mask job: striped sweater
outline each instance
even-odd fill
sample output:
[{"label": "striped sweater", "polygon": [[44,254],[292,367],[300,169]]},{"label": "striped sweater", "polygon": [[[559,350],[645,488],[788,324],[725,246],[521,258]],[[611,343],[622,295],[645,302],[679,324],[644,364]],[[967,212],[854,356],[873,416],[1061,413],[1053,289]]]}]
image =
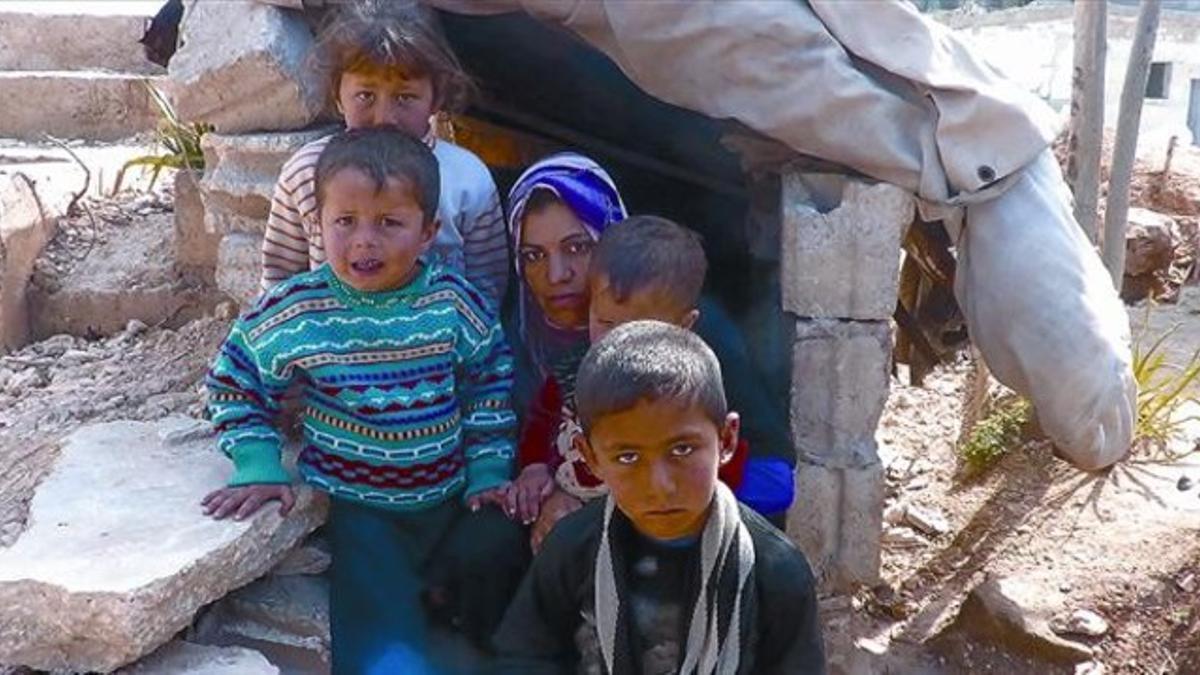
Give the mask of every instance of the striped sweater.
[{"label": "striped sweater", "polygon": [[339,281],[327,264],[272,287],[235,323],[208,375],[211,417],[219,432],[219,446],[236,463],[231,485],[289,482],[279,456],[283,438],[276,424],[282,397],[294,381],[304,387],[303,443],[298,462],[304,480],[332,494],[395,510],[416,510],[501,485],[511,474],[516,419],[510,404],[512,361],[500,324],[476,290],[456,272],[429,265],[409,285],[394,291],[362,294]]},{"label": "striped sweater", "polygon": [[[482,292],[493,308],[499,307],[508,280],[509,264],[506,226],[496,186],[486,165],[474,154],[450,142],[431,137],[429,141],[438,163],[441,189],[437,215],[442,226],[430,251],[430,258],[461,273]],[[332,137],[326,137],[306,144],[285,163],[275,187],[262,245],[260,286],[265,290],[297,273],[316,268],[326,260],[317,214],[315,175],[318,158]]]}]

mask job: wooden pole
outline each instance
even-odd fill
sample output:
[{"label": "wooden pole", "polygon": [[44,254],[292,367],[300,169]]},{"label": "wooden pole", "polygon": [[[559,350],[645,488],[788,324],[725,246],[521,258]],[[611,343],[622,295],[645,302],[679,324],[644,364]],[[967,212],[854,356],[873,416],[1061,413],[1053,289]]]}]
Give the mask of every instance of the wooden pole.
[{"label": "wooden pole", "polygon": [[1161,0],[1142,0],[1134,39],[1122,92],[1107,195],[1102,258],[1113,280],[1115,288],[1119,291],[1123,280],[1125,249],[1125,236],[1129,203],[1129,190],[1136,154],[1141,112],[1161,10]]},{"label": "wooden pole", "polygon": [[1073,82],[1070,115],[1067,168],[1067,176],[1074,194],[1074,213],[1076,220],[1094,244],[1099,244],[1098,214],[1100,175],[1104,121],[1104,100],[1106,61],[1106,30],[1107,0],[1079,0],[1074,3],[1074,41]]}]

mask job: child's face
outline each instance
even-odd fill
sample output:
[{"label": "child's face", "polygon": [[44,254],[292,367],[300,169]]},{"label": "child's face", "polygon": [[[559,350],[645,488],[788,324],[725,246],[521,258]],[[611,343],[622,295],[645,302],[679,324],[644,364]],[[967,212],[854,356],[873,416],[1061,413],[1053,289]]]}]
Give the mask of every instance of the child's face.
[{"label": "child's face", "polygon": [[521,228],[521,240],[518,251],[522,264],[522,273],[531,293],[550,322],[562,328],[582,328],[588,324],[588,295],[587,272],[594,241],[579,219],[570,208],[560,203],[552,203],[525,216]]},{"label": "child's face", "polygon": [[322,185],[320,214],[323,242],[331,267],[341,281],[360,291],[384,291],[402,287],[416,276],[418,259],[434,239],[438,226],[436,221],[428,220],[415,197],[410,183],[404,179],[389,177],[382,189],[366,174],[357,168],[347,167],[336,172]]},{"label": "child's face", "polygon": [[593,344],[619,325],[636,320],[656,320],[690,329],[698,317],[698,309],[684,307],[666,291],[660,288],[650,287],[634,290],[623,299],[618,299],[607,277],[602,274],[594,274],[590,280],[589,337]]},{"label": "child's face", "polygon": [[381,68],[364,71],[346,71],[341,76],[337,100],[339,110],[344,117],[348,128],[353,129],[387,126],[396,126],[413,137],[422,138],[428,133],[430,116],[436,111],[435,96],[431,80],[427,78],[407,78],[402,71],[394,68]]},{"label": "child's face", "polygon": [[640,533],[653,539],[670,540],[697,535],[703,530],[716,486],[718,467],[728,461],[736,447],[739,422],[737,413],[730,413],[720,426],[711,420],[698,404],[679,404],[676,400],[642,400],[630,409],[603,416],[593,424],[587,439],[578,436],[576,442],[593,472],[606,483],[617,505]]}]

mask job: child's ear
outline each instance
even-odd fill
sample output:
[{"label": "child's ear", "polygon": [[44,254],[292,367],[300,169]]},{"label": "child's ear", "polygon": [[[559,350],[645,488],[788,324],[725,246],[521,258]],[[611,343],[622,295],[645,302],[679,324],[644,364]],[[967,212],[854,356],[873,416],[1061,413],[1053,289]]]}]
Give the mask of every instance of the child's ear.
[{"label": "child's ear", "polygon": [[697,308],[693,308],[684,315],[679,324],[683,329],[691,330],[700,317],[700,310]]},{"label": "child's ear", "polygon": [[719,440],[720,464],[723,465],[732,460],[738,447],[740,426],[740,416],[735,412],[732,411],[727,414],[719,433]]},{"label": "child's ear", "polygon": [[421,243],[422,251],[426,251],[435,239],[437,234],[440,229],[440,221],[435,218],[424,225],[422,229],[422,236]]}]

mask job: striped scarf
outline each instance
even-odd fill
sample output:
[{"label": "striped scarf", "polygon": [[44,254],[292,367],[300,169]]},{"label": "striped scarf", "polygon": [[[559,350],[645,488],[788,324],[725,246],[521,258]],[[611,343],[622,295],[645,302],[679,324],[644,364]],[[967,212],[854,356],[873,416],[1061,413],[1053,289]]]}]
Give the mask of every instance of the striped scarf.
[{"label": "striped scarf", "polygon": [[[750,533],[742,521],[737,500],[725,485],[718,482],[708,521],[701,536],[699,585],[691,611],[679,674],[684,675],[733,675],[738,672],[743,625],[753,625],[752,610],[746,609],[754,603],[742,601],[745,594],[751,592],[755,553]],[[630,620],[623,581],[616,571],[625,569],[623,554],[613,537],[615,502],[611,494],[606,501],[603,531],[595,567],[595,618],[601,653],[606,671],[612,675],[623,675],[636,672],[626,635]]]}]

